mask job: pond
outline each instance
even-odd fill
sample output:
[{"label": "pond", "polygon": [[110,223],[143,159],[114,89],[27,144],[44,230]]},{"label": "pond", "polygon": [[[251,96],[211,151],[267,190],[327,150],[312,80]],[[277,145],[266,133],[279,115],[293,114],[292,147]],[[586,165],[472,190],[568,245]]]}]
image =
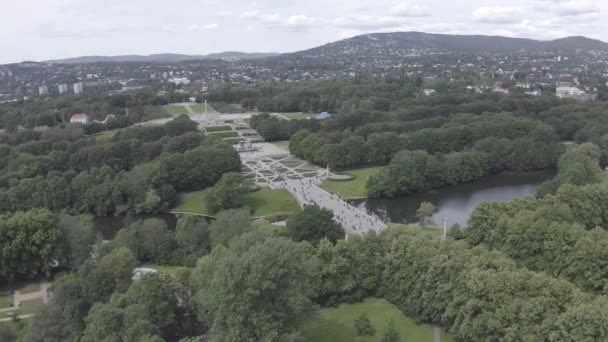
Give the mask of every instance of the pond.
[{"label": "pond", "polygon": [[489,201],[507,201],[517,198],[535,195],[538,187],[544,181],[554,177],[555,173],[551,171],[542,171],[540,172],[516,173],[505,173],[486,177],[479,181],[447,187],[435,190],[429,192],[394,198],[373,198],[362,200],[354,200],[353,203],[377,215],[387,222],[413,224],[417,223],[416,212],[422,202],[430,202],[438,208],[433,216],[433,223],[441,226],[445,217],[448,227],[456,224],[466,226],[471,213],[480,202]]},{"label": "pond", "polygon": [[170,230],[174,230],[177,223],[177,218],[174,214],[164,213],[165,214],[130,216],[109,216],[95,217],[95,228],[101,235],[104,240],[112,240],[118,231],[124,227],[129,225],[135,221],[144,219],[155,218],[164,220]]}]

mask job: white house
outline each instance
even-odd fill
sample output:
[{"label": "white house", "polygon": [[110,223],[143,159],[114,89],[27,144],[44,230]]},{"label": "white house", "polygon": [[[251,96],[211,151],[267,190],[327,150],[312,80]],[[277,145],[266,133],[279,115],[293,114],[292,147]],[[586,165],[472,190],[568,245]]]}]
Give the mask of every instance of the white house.
[{"label": "white house", "polygon": [[84,124],[85,125],[91,122],[90,118],[87,114],[83,113],[78,113],[73,115],[72,115],[70,119],[70,123],[80,124]]},{"label": "white house", "polygon": [[423,92],[425,96],[430,96],[436,93],[435,89],[424,89]]}]

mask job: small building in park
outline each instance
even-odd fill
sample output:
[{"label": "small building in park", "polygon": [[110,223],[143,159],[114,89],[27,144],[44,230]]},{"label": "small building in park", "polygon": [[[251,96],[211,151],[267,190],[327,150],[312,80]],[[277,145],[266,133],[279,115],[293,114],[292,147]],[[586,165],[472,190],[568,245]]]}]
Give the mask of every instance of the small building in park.
[{"label": "small building in park", "polygon": [[85,125],[90,123],[91,121],[90,117],[85,113],[78,113],[73,115],[72,115],[70,119],[70,123],[77,124],[83,124]]}]

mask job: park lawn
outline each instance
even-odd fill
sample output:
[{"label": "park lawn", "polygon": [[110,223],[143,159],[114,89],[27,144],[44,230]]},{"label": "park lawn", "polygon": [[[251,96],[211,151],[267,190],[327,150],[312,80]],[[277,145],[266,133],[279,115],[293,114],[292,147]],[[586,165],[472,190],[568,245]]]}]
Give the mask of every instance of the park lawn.
[{"label": "park lawn", "polygon": [[[253,209],[255,216],[265,216],[282,212],[289,213],[299,209],[298,203],[287,190],[274,190],[264,187],[256,191],[248,193],[243,196],[243,204]],[[209,215],[209,212],[206,206],[205,200],[211,188],[205,190],[181,194],[179,201],[177,206],[170,211],[174,212],[179,212]]]},{"label": "park lawn", "polygon": [[259,188],[259,190],[243,195],[243,204],[255,210],[254,215],[257,216],[267,216],[271,214],[282,213],[290,213],[299,209],[299,206],[297,202],[287,190],[274,190],[266,187]]},{"label": "park lawn", "polygon": [[261,220],[256,220],[254,223],[254,227],[258,230],[264,232],[270,233],[277,236],[282,236],[286,234],[286,226],[273,225],[272,223],[264,219],[259,219]]},{"label": "park lawn", "polygon": [[286,141],[278,141],[272,142],[272,144],[278,147],[287,151],[289,151],[289,140],[284,140]]},{"label": "park lawn", "polygon": [[189,112],[185,106],[177,104],[170,104],[164,106],[165,110],[174,117],[177,117],[183,115],[188,115]]},{"label": "park lawn", "polygon": [[312,113],[298,113],[296,114],[285,114],[285,116],[293,120],[300,119],[309,119],[314,117],[318,114]]},{"label": "park lawn", "polygon": [[102,133],[101,133],[94,136],[96,142],[104,142],[111,141],[115,135],[116,135],[117,131],[107,131]]},{"label": "park lawn", "polygon": [[178,212],[198,214],[208,215],[209,212],[206,205],[205,199],[211,188],[208,188],[203,190],[181,194],[179,197],[177,206],[170,211],[174,212]]},{"label": "park lawn", "polygon": [[4,292],[0,293],[0,309],[8,308],[12,307],[12,306],[14,302],[13,297],[13,293],[9,292]]},{"label": "park lawn", "polygon": [[174,266],[160,265],[150,264],[146,264],[141,266],[140,267],[153,269],[159,271],[157,272],[166,273],[172,275],[174,275],[181,270],[187,269],[190,267],[184,266]]},{"label": "park lawn", "polygon": [[[425,342],[433,342],[432,326],[427,324],[417,324],[411,319],[407,317],[395,306],[383,299],[369,298],[360,303],[350,304],[342,304],[336,308],[322,308],[317,319],[304,323],[300,330],[306,342],[346,342],[350,341],[369,342],[381,341],[382,335],[389,321],[393,321],[400,336],[400,341]],[[376,332],[374,336],[356,338],[354,326],[354,320],[364,313],[366,314],[375,328]],[[453,338],[443,331],[441,342],[452,342]]]},{"label": "park lawn", "polygon": [[20,292],[24,294],[26,293],[30,293],[42,291],[41,290],[39,281],[34,283],[30,283],[24,286],[20,287]]},{"label": "park lawn", "polygon": [[355,179],[342,181],[332,180],[327,180],[323,182],[323,188],[328,191],[334,193],[338,193],[345,198],[356,198],[367,197],[368,193],[365,187],[370,176],[379,172],[384,167],[368,167],[345,171],[344,173],[352,175]]},{"label": "park lawn", "polygon": [[43,299],[39,298],[38,299],[34,299],[21,302],[18,309],[15,311],[18,315],[33,314],[37,313],[40,308],[44,305],[42,300]]}]

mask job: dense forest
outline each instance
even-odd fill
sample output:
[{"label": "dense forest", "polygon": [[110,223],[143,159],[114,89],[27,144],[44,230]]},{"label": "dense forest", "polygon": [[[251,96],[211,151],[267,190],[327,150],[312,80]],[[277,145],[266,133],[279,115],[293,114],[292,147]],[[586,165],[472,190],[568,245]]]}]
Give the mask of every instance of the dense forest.
[{"label": "dense forest", "polygon": [[[269,141],[290,139],[289,147],[293,154],[312,163],[340,170],[370,165],[386,165],[382,172],[369,180],[368,191],[373,196],[397,196],[480,179],[481,177],[506,171],[524,171],[556,169],[561,155],[573,144],[591,143],[599,147],[599,160],[601,165],[608,165],[608,121],[605,114],[608,109],[604,103],[583,103],[542,96],[538,97],[513,95],[509,96],[476,94],[454,91],[445,95],[421,96],[406,96],[407,84],[386,82],[378,84],[363,84],[351,83],[332,92],[331,83],[312,87],[287,87],[267,93],[274,94],[271,98],[262,90],[255,94],[225,90],[234,96],[255,96],[259,99],[310,98],[317,99],[333,96],[338,104],[334,107],[314,106],[313,110],[338,110],[338,114],[325,121],[307,120],[285,120],[264,113],[252,117],[251,125]],[[544,192],[557,190],[556,182],[544,186]]]}]

